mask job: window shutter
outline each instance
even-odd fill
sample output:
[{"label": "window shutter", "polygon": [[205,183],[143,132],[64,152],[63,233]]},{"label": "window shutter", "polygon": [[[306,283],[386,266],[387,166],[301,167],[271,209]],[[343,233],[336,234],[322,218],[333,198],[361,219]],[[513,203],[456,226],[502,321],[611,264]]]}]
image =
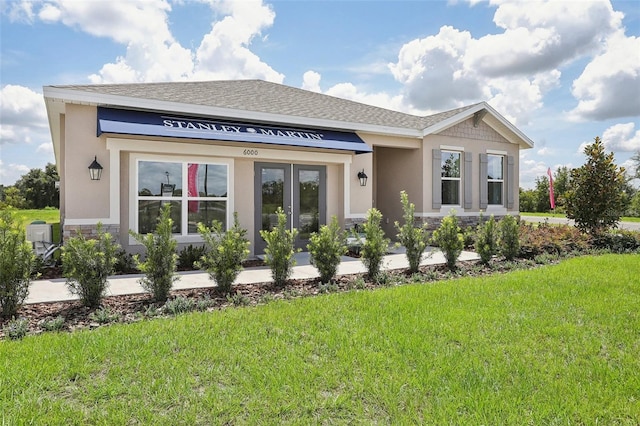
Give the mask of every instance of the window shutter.
[{"label": "window shutter", "polygon": [[515,194],[514,190],[515,176],[515,161],[514,156],[508,156],[507,161],[506,186],[507,196],[507,209],[512,209],[514,206]]},{"label": "window shutter", "polygon": [[464,152],[464,197],[463,208],[468,209],[472,208],[473,193],[472,186],[472,152]]},{"label": "window shutter", "polygon": [[479,209],[486,209],[488,204],[488,154],[480,154],[480,185],[479,192],[480,198]]},{"label": "window shutter", "polygon": [[432,209],[441,209],[442,196],[441,175],[441,149],[433,149],[432,152]]}]

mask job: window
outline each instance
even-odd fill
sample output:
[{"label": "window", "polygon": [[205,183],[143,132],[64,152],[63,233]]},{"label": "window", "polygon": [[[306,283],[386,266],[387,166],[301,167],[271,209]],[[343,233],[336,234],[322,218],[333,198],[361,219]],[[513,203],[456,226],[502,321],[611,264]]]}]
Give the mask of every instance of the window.
[{"label": "window", "polygon": [[503,205],[504,168],[504,156],[498,155],[493,155],[489,154],[487,157],[487,173],[488,195],[488,205]]},{"label": "window", "polygon": [[442,205],[460,205],[460,187],[461,175],[460,166],[461,152],[456,152],[442,151],[441,164]]},{"label": "window", "polygon": [[210,226],[212,220],[218,220],[226,226],[228,198],[228,164],[220,164],[183,162],[152,161],[140,160],[137,164],[137,231],[142,234],[150,233],[155,230],[160,210],[168,202],[171,206],[171,216],[173,220],[173,233],[180,235],[197,234],[197,227],[198,221]]}]

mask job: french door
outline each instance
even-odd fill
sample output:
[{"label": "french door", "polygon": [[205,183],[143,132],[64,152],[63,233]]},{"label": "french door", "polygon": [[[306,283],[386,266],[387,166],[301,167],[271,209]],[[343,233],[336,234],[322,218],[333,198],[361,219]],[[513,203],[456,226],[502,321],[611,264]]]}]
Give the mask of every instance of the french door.
[{"label": "french door", "polygon": [[283,209],[287,217],[287,229],[295,228],[299,231],[295,243],[296,247],[305,250],[311,234],[318,231],[320,226],[326,223],[326,166],[274,163],[255,163],[255,254],[263,254],[266,244],[260,235],[260,230],[269,230],[278,224],[276,212],[279,206]]}]

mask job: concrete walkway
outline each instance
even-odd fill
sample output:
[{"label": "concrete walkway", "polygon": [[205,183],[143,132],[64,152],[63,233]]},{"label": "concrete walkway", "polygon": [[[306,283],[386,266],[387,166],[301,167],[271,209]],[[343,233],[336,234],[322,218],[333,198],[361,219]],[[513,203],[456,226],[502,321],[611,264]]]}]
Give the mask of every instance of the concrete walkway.
[{"label": "concrete walkway", "polygon": [[[529,222],[538,223],[542,223],[546,221],[552,224],[559,224],[574,225],[574,221],[569,219],[565,218],[546,216],[533,216],[521,215],[521,220]],[[619,221],[617,227],[618,229],[622,229],[636,231],[640,231],[640,222],[627,222]]]},{"label": "concrete walkway", "polygon": [[[68,292],[65,278],[47,280],[39,280],[32,282],[26,304],[74,300],[78,298]],[[121,275],[109,277],[108,283],[107,296],[144,293],[144,291],[138,282],[142,275]],[[200,271],[179,272],[180,279],[174,283],[173,290],[215,287],[215,283],[211,280],[206,272]],[[267,282],[271,281],[271,272],[268,266],[242,269],[234,284],[245,284]],[[309,253],[298,253],[296,257],[297,265],[293,269],[292,279],[298,279],[317,278],[319,275],[315,267],[309,264]],[[382,270],[408,269],[408,263],[402,247],[384,257]],[[338,275],[347,275],[367,272],[359,258],[343,257],[338,269]],[[426,252],[420,265],[426,265],[445,264],[445,259],[441,252],[437,251]],[[459,261],[478,260],[479,256],[472,252],[462,252]]]}]

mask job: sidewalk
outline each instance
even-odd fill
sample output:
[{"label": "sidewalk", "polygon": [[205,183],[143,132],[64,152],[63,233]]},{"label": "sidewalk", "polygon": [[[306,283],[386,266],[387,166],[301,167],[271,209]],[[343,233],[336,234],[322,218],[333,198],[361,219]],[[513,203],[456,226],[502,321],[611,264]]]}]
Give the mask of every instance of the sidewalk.
[{"label": "sidewalk", "polygon": [[[25,304],[74,300],[78,297],[69,293],[66,284],[66,278],[47,280],[37,280],[32,282]],[[108,283],[107,296],[143,293],[144,291],[137,280],[144,275],[121,275],[109,277]],[[214,287],[215,283],[211,280],[206,272],[200,271],[179,272],[180,279],[174,283],[173,290]],[[246,284],[266,282],[271,281],[271,271],[267,266],[261,267],[247,268],[241,271],[234,284]],[[296,255],[297,266],[293,268],[292,279],[302,279],[315,278],[319,276],[318,272],[309,262],[309,254],[305,252]],[[405,269],[409,267],[402,247],[394,252],[385,256],[382,269],[386,270]],[[366,272],[366,268],[359,259],[344,256],[338,270],[338,275],[346,275]],[[422,265],[445,264],[445,259],[440,251],[432,251],[423,256]],[[461,261],[476,260],[480,258],[476,253],[463,251],[459,259]]]}]

